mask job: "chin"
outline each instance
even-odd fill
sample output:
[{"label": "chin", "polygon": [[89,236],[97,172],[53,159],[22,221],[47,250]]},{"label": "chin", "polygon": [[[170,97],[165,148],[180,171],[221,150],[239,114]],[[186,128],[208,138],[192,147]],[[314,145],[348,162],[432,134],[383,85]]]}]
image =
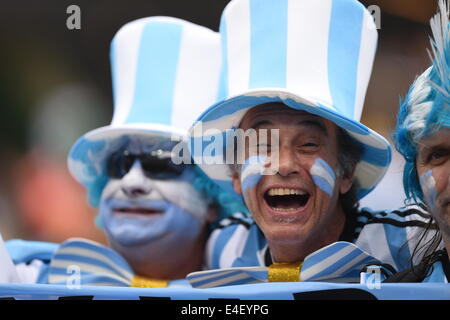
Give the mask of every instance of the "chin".
[{"label": "chin", "polygon": [[288,243],[294,243],[299,242],[297,243],[303,242],[308,234],[303,224],[298,224],[290,222],[277,222],[271,224],[270,227],[266,228],[262,230],[266,238],[269,242]]}]

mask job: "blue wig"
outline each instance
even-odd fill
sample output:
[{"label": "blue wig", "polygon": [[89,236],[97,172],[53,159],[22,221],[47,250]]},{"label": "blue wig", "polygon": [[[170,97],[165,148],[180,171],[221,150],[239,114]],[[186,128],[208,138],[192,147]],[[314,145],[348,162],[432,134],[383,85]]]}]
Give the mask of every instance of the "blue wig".
[{"label": "blue wig", "polygon": [[398,152],[402,154],[406,161],[404,169],[403,182],[407,200],[419,201],[423,202],[423,196],[416,167],[416,158],[420,141],[445,127],[450,127],[450,41],[449,4],[443,0],[439,2],[440,13],[431,20],[431,25],[433,36],[431,40],[433,61],[433,65],[417,78],[411,87],[405,99],[401,104],[397,120],[396,130],[394,134],[395,145]]}]

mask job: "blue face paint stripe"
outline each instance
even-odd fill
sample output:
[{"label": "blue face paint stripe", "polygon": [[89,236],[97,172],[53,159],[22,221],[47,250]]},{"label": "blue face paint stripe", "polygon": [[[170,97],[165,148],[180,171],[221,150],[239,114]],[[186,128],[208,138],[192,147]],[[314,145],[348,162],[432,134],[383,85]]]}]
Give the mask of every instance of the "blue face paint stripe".
[{"label": "blue face paint stripe", "polygon": [[[133,102],[133,106],[127,118],[126,122],[151,122],[171,125],[171,114],[177,71],[183,26],[162,22],[153,22],[146,25],[142,33],[138,59],[136,70],[136,85]],[[157,106],[150,110],[148,106]],[[160,32],[162,28],[166,31],[164,33]],[[153,49],[157,44],[158,50]]]},{"label": "blue face paint stripe", "polygon": [[259,174],[255,174],[247,177],[246,177],[242,183],[242,188],[243,192],[245,192],[254,187],[258,184],[262,177],[263,176]]},{"label": "blue face paint stripe", "polygon": [[336,179],[336,175],[334,171],[329,165],[327,162],[322,159],[318,158],[315,162],[323,168],[324,168],[331,178]]},{"label": "blue face paint stripe", "polygon": [[[259,182],[263,176],[261,173],[260,173],[267,158],[264,156],[253,156],[247,159],[246,159],[242,167],[241,176],[242,182],[241,180],[242,189],[245,193],[249,189],[255,187]],[[247,174],[246,170],[258,170],[258,172],[254,172],[250,174]]]},{"label": "blue face paint stripe", "polygon": [[359,14],[348,15],[349,6],[355,6],[354,0],[333,0],[329,34],[328,63],[328,76],[333,105],[345,115],[352,119],[355,102],[357,83],[359,54],[362,31],[362,26],[364,18],[364,9],[361,4]]},{"label": "blue face paint stripe", "polygon": [[[286,87],[287,44],[288,0],[250,0],[250,21],[251,35],[250,52],[251,58],[249,84],[249,88],[270,87]],[[266,30],[267,20],[271,19],[271,30]],[[265,30],[266,32],[260,32],[259,29]]]},{"label": "blue face paint stripe", "polygon": [[333,187],[329,184],[327,180],[326,181],[323,177],[317,176],[312,176],[312,178],[314,182],[319,188],[330,196],[332,195]]},{"label": "blue face paint stripe", "polygon": [[[336,178],[336,174],[335,174],[333,169],[331,168],[327,162],[320,158],[317,158],[314,163],[310,170],[311,175],[314,182],[318,187],[330,196],[332,195],[334,187],[334,183]],[[329,180],[334,181],[332,185]]]}]

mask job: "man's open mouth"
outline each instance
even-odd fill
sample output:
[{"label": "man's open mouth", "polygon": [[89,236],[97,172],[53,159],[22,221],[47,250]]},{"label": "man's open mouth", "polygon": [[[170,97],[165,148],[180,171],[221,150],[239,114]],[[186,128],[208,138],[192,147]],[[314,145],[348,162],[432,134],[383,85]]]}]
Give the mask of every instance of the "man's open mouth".
[{"label": "man's open mouth", "polygon": [[307,204],[310,197],[309,193],[303,190],[288,188],[271,188],[264,193],[264,199],[269,207],[273,210],[281,213],[284,212],[293,212],[304,209]]},{"label": "man's open mouth", "polygon": [[163,211],[151,208],[145,207],[121,207],[119,208],[115,208],[114,211],[116,213],[123,214],[142,215],[149,215],[147,216],[154,215],[158,215],[163,213]]}]

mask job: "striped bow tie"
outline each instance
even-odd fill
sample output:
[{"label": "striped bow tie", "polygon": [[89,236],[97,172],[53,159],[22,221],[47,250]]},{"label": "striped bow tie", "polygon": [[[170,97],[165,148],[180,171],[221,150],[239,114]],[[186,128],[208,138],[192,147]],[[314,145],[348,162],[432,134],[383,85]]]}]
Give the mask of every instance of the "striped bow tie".
[{"label": "striped bow tie", "polygon": [[317,251],[307,256],[303,262],[290,264],[286,263],[275,263],[268,267],[238,267],[206,271],[190,273],[187,278],[193,287],[198,288],[207,288],[245,284],[272,282],[318,281],[335,282],[355,282],[359,283],[361,270],[366,266],[371,265],[380,264],[380,262],[353,244],[346,242],[336,242]]},{"label": "striped bow tie", "polygon": [[124,258],[113,250],[95,242],[84,239],[69,239],[61,245],[55,253],[50,263],[48,277],[49,284],[61,284],[63,285],[76,282],[82,285],[105,286],[118,286],[156,288],[171,286],[190,286],[187,284],[182,284],[183,280],[170,282],[163,280],[153,279],[137,276]]}]

